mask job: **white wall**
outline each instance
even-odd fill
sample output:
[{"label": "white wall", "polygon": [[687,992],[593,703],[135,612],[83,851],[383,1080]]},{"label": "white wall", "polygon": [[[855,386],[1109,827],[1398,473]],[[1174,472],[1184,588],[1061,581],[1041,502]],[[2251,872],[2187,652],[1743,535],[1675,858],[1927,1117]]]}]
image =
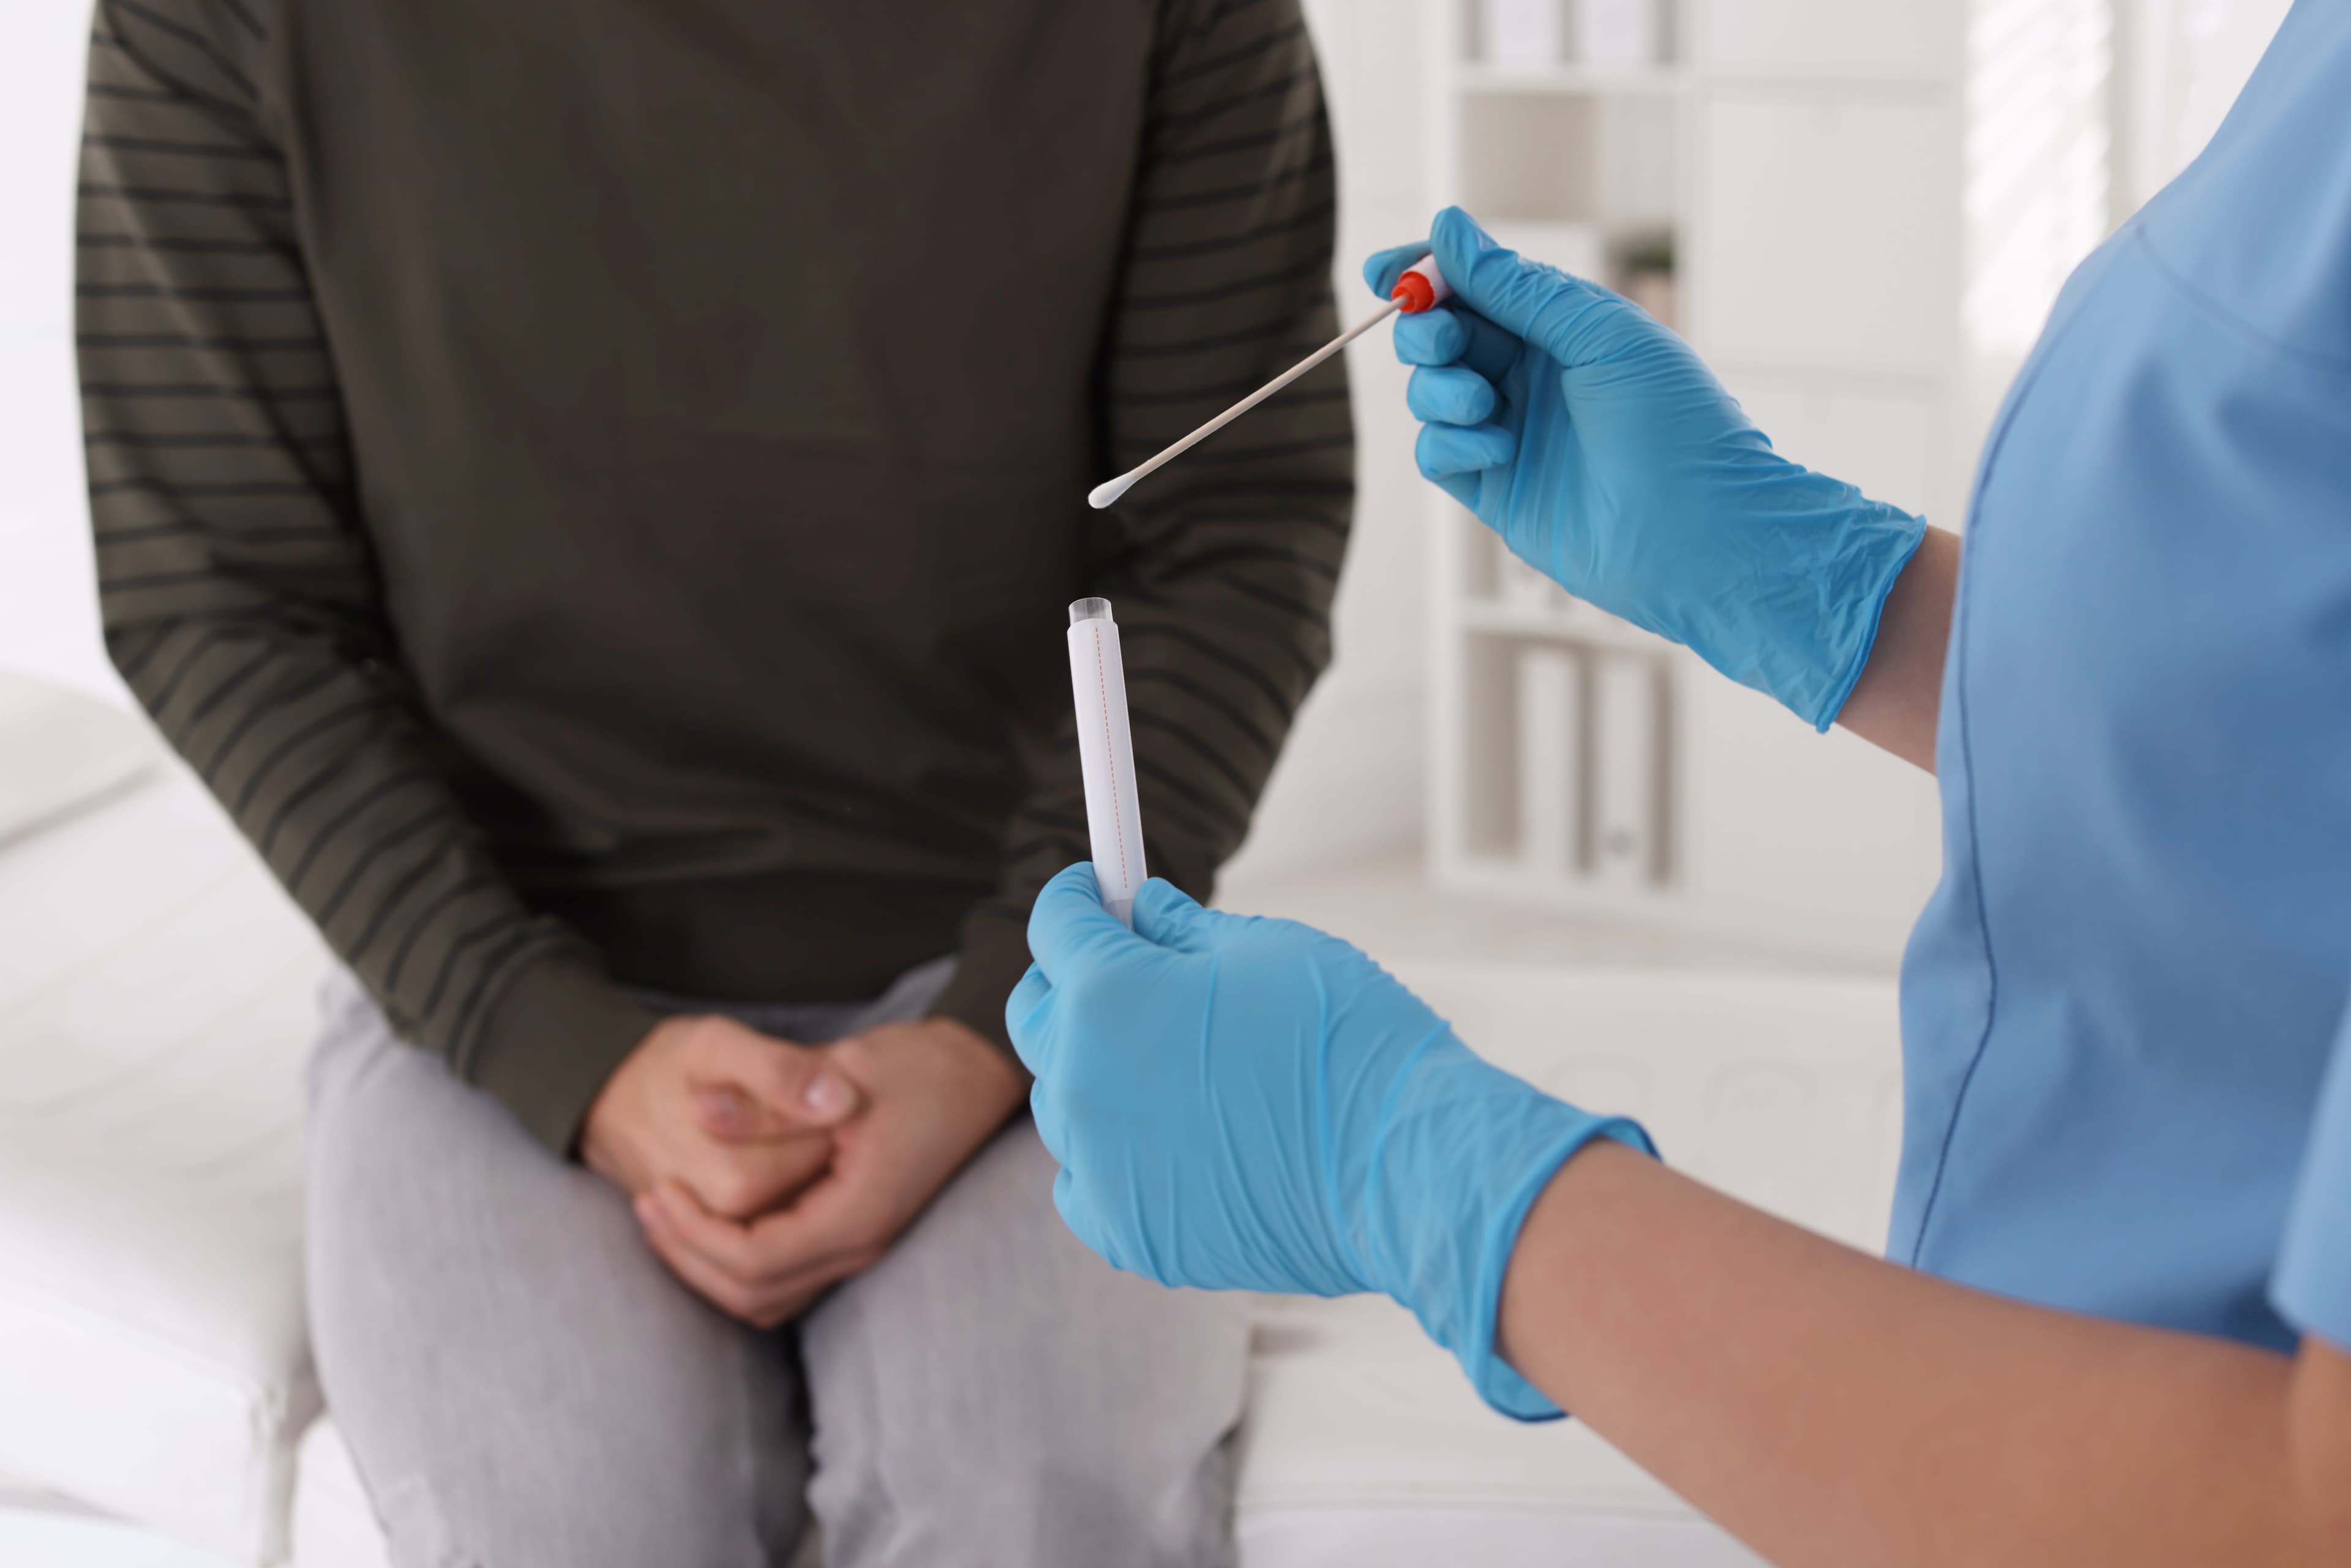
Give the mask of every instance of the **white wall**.
[{"label": "white wall", "polygon": [[1971,0],[1966,212],[1970,286],[1963,314],[1966,382],[1962,424],[1971,446],[1987,428],[2064,281],[2084,255],[2188,165],[2217,129],[2290,7],[2293,0]]},{"label": "white wall", "polygon": [[[1412,453],[1417,427],[1403,409],[1405,375],[1382,329],[1349,349],[1358,450],[1357,519],[1335,614],[1336,658],[1303,711],[1235,869],[1243,875],[1275,873],[1416,846],[1422,832],[1424,701],[1427,653],[1423,502]],[[1358,270],[1366,253],[1426,234],[1430,214],[1423,189],[1419,0],[1304,0],[1319,49],[1337,139],[1341,200],[1335,278],[1343,321],[1375,308]]]},{"label": "white wall", "polygon": [[121,694],[99,644],[88,534],[71,341],[71,214],[88,7],[85,0],[8,0],[0,10],[0,666],[29,671],[110,695]]},{"label": "white wall", "polygon": [[2119,0],[2122,39],[2127,69],[2122,98],[2124,133],[2116,185],[2124,214],[2135,209],[2187,165],[2214,132],[2281,23],[2294,0]]}]

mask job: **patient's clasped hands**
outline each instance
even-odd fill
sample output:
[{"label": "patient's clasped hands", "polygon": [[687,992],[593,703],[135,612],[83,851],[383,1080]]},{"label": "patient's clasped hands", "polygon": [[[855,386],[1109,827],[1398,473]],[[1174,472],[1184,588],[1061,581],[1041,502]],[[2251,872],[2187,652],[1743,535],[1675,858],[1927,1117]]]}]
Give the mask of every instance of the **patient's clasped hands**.
[{"label": "patient's clasped hands", "polygon": [[[743,1220],[790,1199],[831,1162],[830,1127],[859,1110],[858,1091],[816,1051],[770,1037],[723,1016],[681,1016],[664,1019],[622,1063],[593,1103],[583,1129],[580,1152],[586,1163],[632,1195],[650,1191],[665,1180],[683,1181],[715,1212]],[[801,1113],[788,1120],[769,1107],[797,1103]]]},{"label": "patient's clasped hands", "polygon": [[872,1265],[1019,1103],[1024,1087],[1008,1058],[966,1027],[944,1019],[883,1026],[819,1047],[778,1040],[719,1016],[664,1019],[619,1067],[591,1108],[581,1138],[582,1159],[631,1195],[649,1244],[690,1287],[728,1313],[763,1327],[796,1317],[829,1287]]}]

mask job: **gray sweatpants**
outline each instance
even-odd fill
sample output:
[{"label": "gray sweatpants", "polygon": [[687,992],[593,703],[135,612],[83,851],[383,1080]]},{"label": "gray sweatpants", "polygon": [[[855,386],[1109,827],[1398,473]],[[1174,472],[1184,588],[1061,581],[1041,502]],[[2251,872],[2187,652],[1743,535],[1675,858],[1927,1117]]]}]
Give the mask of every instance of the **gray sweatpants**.
[{"label": "gray sweatpants", "polygon": [[[781,1568],[799,1552],[840,1568],[953,1565],[1067,1568],[1228,1563],[1230,1556],[1230,1437],[1241,1412],[1248,1326],[1237,1301],[1162,1289],[1110,1270],[1067,1234],[1050,1202],[1054,1166],[1023,1115],[984,1148],[873,1269],[844,1283],[789,1330],[764,1333],[723,1315],[687,1291],[644,1245],[623,1196],[595,1174],[548,1155],[494,1103],[396,1037],[358,985],[341,977],[328,987],[326,1029],[312,1064],[308,1277],[314,1343],[329,1407],[350,1445],[401,1568]],[[921,1014],[947,978],[945,962],[912,972],[881,999],[862,1006],[729,1009],[752,1028],[809,1042]]]}]

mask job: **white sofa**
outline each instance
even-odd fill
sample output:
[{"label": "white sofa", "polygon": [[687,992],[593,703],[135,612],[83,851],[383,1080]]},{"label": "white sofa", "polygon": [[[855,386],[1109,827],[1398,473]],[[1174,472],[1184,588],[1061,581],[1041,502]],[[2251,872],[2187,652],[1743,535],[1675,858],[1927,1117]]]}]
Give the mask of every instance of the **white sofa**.
[{"label": "white sofa", "polygon": [[[212,803],[139,723],[95,702],[0,674],[0,1475],[204,1548],[225,1563],[374,1568],[384,1549],[308,1363],[301,1295],[299,1074],[326,955]],[[1520,1427],[1489,1414],[1405,1315],[1383,1301],[1266,1301],[1260,1316],[1238,1520],[1245,1568],[1372,1568],[1443,1563],[1725,1568],[1757,1561],[1576,1423]],[[1400,971],[1488,1054],[1548,1087],[1646,1119],[1669,1158],[1757,1201],[1865,1247],[1883,1233],[1900,1112],[1892,987],[1865,980],[1404,965]]]}]

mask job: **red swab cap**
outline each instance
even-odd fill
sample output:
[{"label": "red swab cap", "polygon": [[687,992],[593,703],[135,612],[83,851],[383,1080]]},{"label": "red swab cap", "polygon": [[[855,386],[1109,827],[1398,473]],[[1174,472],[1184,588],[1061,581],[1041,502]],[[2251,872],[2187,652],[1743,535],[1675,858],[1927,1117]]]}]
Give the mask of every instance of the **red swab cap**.
[{"label": "red swab cap", "polygon": [[1418,314],[1449,298],[1453,291],[1437,268],[1433,256],[1422,259],[1403,273],[1391,291],[1391,298],[1400,302],[1403,314]]}]

